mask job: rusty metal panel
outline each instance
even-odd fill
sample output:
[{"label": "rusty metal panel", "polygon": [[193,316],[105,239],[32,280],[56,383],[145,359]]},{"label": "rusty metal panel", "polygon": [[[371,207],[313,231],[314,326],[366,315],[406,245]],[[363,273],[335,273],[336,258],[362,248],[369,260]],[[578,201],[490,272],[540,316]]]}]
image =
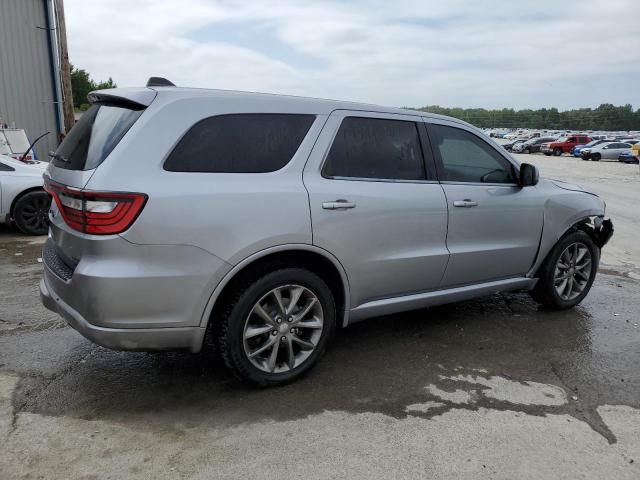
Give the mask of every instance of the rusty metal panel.
[{"label": "rusty metal panel", "polygon": [[46,0],[1,0],[0,5],[0,119],[11,127],[15,122],[15,128],[24,128],[30,141],[34,140],[42,133],[49,131],[52,133],[37,144],[36,149],[39,158],[46,160],[47,152],[56,148],[58,135],[60,131],[57,110],[53,68],[55,64],[50,37]]}]

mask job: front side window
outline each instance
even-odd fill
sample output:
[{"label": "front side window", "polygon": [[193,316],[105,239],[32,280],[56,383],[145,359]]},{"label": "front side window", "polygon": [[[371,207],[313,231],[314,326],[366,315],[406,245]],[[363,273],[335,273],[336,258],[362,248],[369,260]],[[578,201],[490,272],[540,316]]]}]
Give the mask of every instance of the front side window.
[{"label": "front side window", "polygon": [[315,115],[295,114],[262,114],[233,114],[208,117],[196,123],[180,140],[165,162],[164,169],[168,171],[183,172],[226,173],[260,173],[271,172],[281,169],[292,159],[309,130],[315,119]]},{"label": "front side window", "polygon": [[357,117],[348,117],[343,120],[329,152],[323,170],[323,175],[327,177],[338,177],[387,180],[422,180],[426,178],[423,156],[417,126],[414,122],[388,119]]},{"label": "front side window", "polygon": [[481,183],[516,183],[516,178],[512,164],[501,155],[492,147],[475,135],[465,130],[453,127],[432,124],[429,128],[430,139],[436,154],[439,159],[439,174],[442,181],[470,182]]}]

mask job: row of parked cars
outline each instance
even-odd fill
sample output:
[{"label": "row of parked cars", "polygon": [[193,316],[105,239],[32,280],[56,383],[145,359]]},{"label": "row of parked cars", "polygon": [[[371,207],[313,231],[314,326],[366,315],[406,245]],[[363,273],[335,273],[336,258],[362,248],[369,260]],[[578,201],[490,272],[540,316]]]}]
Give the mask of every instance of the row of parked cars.
[{"label": "row of parked cars", "polygon": [[522,135],[502,145],[505,149],[514,153],[536,153],[540,152],[548,156],[557,156],[568,154],[587,160],[595,161],[606,160],[617,160],[621,162],[638,164],[640,157],[640,134],[638,139],[628,135],[621,135],[613,137],[595,138],[586,134],[572,134],[564,136],[544,136],[539,132],[531,132]]}]

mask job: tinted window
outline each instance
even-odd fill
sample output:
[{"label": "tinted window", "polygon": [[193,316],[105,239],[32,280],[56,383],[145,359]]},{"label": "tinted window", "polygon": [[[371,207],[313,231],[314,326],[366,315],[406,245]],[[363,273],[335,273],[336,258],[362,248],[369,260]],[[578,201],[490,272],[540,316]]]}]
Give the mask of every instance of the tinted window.
[{"label": "tinted window", "polygon": [[70,131],[68,135],[56,151],[52,161],[56,167],[73,170],[87,170],[95,168],[101,164],[143,112],[143,109],[132,109],[127,107],[104,104],[94,104],[83,115]]},{"label": "tinted window", "polygon": [[323,171],[324,176],[335,177],[366,178],[402,180],[424,180],[425,176],[424,162],[417,127],[415,122],[357,117],[348,117],[343,120],[329,152]]},{"label": "tinted window", "polygon": [[1,162],[0,163],[0,171],[14,171],[16,170],[12,167]]},{"label": "tinted window", "polygon": [[437,125],[431,125],[429,129],[430,137],[433,147],[440,159],[440,178],[444,181],[476,182],[493,183],[516,183],[513,166],[492,147],[475,135],[467,131],[452,127]]},{"label": "tinted window", "polygon": [[259,173],[275,171],[285,166],[293,157],[315,119],[314,115],[284,114],[233,114],[209,117],[196,123],[180,140],[166,161],[164,167],[167,171],[194,172]]}]

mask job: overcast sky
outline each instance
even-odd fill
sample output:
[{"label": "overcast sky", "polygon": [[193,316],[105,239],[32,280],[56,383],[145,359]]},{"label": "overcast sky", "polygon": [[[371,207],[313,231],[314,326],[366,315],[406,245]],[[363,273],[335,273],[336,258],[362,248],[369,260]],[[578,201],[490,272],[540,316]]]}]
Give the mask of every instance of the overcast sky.
[{"label": "overcast sky", "polygon": [[73,64],[88,71],[98,81],[110,76],[121,86],[143,85],[149,76],[165,76],[177,85],[270,92],[371,102],[391,106],[419,106],[437,104],[444,106],[537,108],[551,105],[562,109],[606,103],[640,105],[640,18],[637,0],[563,0],[485,1],[335,0],[331,1],[207,0],[65,0],[70,58]]}]

